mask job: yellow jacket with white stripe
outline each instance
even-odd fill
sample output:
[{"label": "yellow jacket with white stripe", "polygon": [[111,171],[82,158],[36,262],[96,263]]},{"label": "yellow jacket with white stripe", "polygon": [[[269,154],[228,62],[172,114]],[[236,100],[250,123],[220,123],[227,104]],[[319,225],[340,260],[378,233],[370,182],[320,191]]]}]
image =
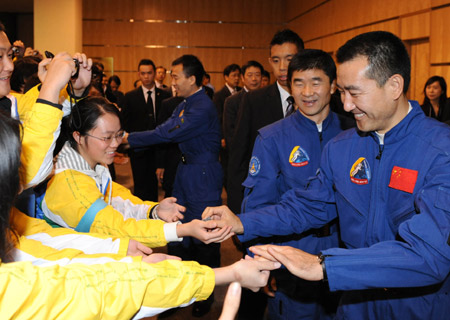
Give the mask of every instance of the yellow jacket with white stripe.
[{"label": "yellow jacket with white stripe", "polygon": [[93,264],[76,263],[63,266],[49,263],[45,265],[36,266],[29,262],[1,263],[0,268],[0,318],[5,319],[77,319],[131,319],[134,315],[136,319],[155,315],[175,306],[183,306],[198,300],[204,300],[210,295],[215,285],[214,272],[209,267],[201,266],[195,262],[185,262],[173,260],[168,260],[155,264],[148,264],[144,262],[100,262]]},{"label": "yellow jacket with white stripe", "polygon": [[16,101],[18,115],[23,127],[23,133],[20,174],[21,182],[25,189],[38,184],[44,180],[52,172],[53,166],[53,152],[55,144],[60,132],[60,125],[63,114],[60,105],[53,104],[47,101],[38,99],[39,92],[36,86],[23,95],[21,94],[11,94]]},{"label": "yellow jacket with white stripe", "polygon": [[50,227],[45,221],[28,217],[13,207],[11,214],[11,225],[19,236],[13,255],[14,263],[0,263],[0,319],[130,319],[138,312],[136,318],[153,316],[173,307],[184,306],[199,300],[205,300],[211,293],[215,284],[214,273],[209,267],[201,266],[194,262],[168,261],[152,264],[141,262],[141,257],[126,257],[128,239],[117,239],[100,235],[78,233],[70,229]]},{"label": "yellow jacket with white stripe", "polygon": [[165,223],[159,220],[149,219],[149,212],[157,203],[149,201],[143,201],[132,195],[128,189],[112,181],[108,169],[100,164],[93,171],[87,162],[67,142],[58,156],[56,165],[55,174],[48,183],[46,192],[41,206],[46,218],[60,226],[84,232],[92,232],[120,237],[130,237],[151,247],[156,247],[166,245],[168,241],[176,241],[180,238],[170,239],[168,229],[176,227],[176,223]]}]

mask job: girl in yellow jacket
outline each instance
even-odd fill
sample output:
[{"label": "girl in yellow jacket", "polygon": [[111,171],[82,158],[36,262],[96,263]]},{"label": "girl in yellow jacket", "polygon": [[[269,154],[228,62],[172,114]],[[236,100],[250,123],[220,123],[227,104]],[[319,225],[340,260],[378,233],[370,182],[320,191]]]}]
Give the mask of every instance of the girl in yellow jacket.
[{"label": "girl in yellow jacket", "polygon": [[175,202],[175,198],[166,198],[159,204],[149,201],[143,201],[132,195],[129,190],[112,181],[108,169],[103,165],[112,163],[116,149],[120,145],[124,132],[121,127],[120,114],[116,107],[101,97],[89,97],[77,103],[72,112],[69,122],[69,138],[59,154],[55,167],[55,174],[48,183],[46,192],[41,204],[41,208],[47,220],[57,225],[83,232],[93,232],[121,237],[127,236],[151,247],[163,246],[169,241],[181,241],[183,236],[193,236],[207,243],[217,239],[224,240],[231,236],[228,228],[214,230],[216,222],[195,220],[186,224],[174,223],[166,223],[157,219],[150,219],[160,217],[166,221],[175,221],[183,217],[178,211],[180,207]]},{"label": "girl in yellow jacket", "polygon": [[[17,233],[9,224],[21,226],[25,225],[14,221],[22,217],[16,215],[10,220],[12,205],[19,189],[18,171],[20,160],[20,141],[18,124],[12,119],[0,114],[0,286],[0,318],[5,319],[124,319],[148,317],[164,311],[172,307],[186,305],[198,300],[202,300],[210,295],[215,285],[225,284],[236,281],[253,290],[264,285],[267,281],[270,270],[279,267],[279,264],[268,261],[242,260],[230,266],[213,270],[194,262],[185,262],[174,260],[167,260],[154,264],[150,264],[119,256],[82,256],[69,249],[60,252],[61,258],[57,259],[48,254],[46,261],[36,259],[31,262],[13,262]],[[17,230],[23,234],[36,234],[35,230]],[[62,259],[77,259],[71,263],[65,263]],[[29,228],[37,228],[34,223]],[[57,248],[52,248],[56,255]]]}]

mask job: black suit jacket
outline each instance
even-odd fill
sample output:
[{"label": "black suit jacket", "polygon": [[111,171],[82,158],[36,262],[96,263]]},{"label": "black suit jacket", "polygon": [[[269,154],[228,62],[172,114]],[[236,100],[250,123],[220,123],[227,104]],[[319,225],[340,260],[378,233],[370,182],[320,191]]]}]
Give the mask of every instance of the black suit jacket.
[{"label": "black suit jacket", "polygon": [[[148,112],[146,102],[142,88],[143,87],[139,87],[125,94],[123,110],[122,110],[124,129],[128,132],[151,130],[155,128],[155,125],[153,125]],[[156,124],[161,107],[162,100],[170,97],[170,93],[155,87],[155,108],[156,112],[154,122]]]},{"label": "black suit jacket", "polygon": [[233,212],[240,212],[240,207],[243,197],[243,189],[242,184],[247,176],[249,163],[254,143],[256,139],[259,129],[283,118],[283,112],[280,94],[276,83],[266,87],[247,93],[243,97],[239,107],[237,124],[231,144],[228,172],[228,205]]},{"label": "black suit jacket", "polygon": [[239,107],[243,97],[247,92],[244,90],[240,90],[237,94],[229,96],[225,101],[224,105],[223,116],[223,132],[226,143],[226,147],[228,151],[231,149],[232,138],[237,124],[237,118]]},{"label": "black suit jacket", "polygon": [[[227,86],[225,84],[224,87],[220,90],[215,92],[213,97],[213,101],[216,107],[218,114],[221,127],[223,123],[223,117],[224,103],[227,97],[231,96],[231,94]],[[237,91],[241,90],[241,87],[236,87]]]}]

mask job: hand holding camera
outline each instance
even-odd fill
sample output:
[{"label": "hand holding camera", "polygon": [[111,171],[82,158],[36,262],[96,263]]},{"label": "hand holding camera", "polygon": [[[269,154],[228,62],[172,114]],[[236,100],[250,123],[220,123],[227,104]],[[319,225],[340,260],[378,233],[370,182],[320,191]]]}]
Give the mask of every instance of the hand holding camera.
[{"label": "hand holding camera", "polygon": [[[83,92],[90,82],[92,61],[86,57],[86,55],[78,53],[72,57],[66,53],[59,53],[51,58],[51,54],[47,54],[47,58],[42,60],[38,69],[38,75],[42,83],[42,86],[39,97],[54,103],[58,103],[59,93],[66,85],[71,80],[75,96],[81,96]],[[77,60],[79,65],[78,78],[70,80],[77,73],[75,60]]]}]

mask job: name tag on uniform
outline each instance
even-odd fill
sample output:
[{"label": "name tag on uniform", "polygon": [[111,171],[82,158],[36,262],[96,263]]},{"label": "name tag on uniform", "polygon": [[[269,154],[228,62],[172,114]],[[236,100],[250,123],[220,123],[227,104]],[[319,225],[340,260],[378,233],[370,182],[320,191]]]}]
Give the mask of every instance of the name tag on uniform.
[{"label": "name tag on uniform", "polygon": [[391,174],[389,186],[391,188],[410,193],[412,194],[417,180],[418,175],[418,171],[399,167],[398,166],[394,166]]}]

